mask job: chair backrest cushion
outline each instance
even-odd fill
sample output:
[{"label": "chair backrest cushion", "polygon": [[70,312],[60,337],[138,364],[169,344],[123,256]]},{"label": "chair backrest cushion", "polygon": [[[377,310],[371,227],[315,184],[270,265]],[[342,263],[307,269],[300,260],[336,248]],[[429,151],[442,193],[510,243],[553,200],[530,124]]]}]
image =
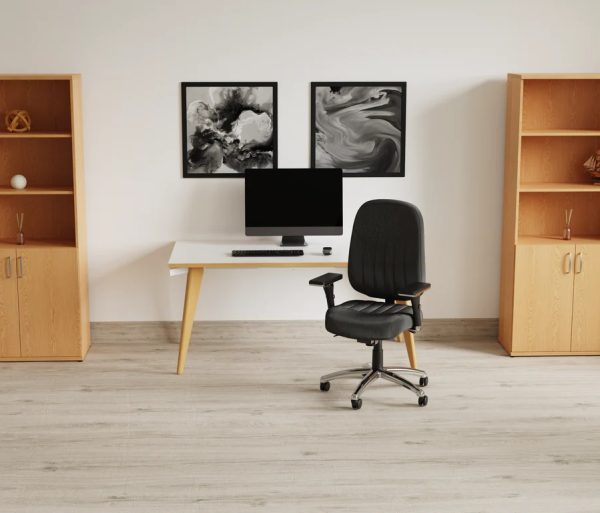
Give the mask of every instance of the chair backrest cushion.
[{"label": "chair backrest cushion", "polygon": [[353,227],[350,246],[348,266],[348,274],[351,285],[355,290],[371,297],[392,300],[407,284],[425,281],[424,247],[424,232],[422,215],[416,206],[402,201],[382,199],[369,201],[362,205],[356,215]]}]

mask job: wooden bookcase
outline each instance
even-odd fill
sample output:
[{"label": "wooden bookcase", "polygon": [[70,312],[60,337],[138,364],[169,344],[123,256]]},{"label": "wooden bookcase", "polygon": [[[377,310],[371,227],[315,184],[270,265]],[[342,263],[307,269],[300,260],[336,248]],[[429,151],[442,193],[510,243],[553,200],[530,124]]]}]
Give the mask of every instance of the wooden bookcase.
[{"label": "wooden bookcase", "polygon": [[[86,234],[85,228],[81,107],[81,81],[79,75],[0,75],[0,361],[83,360],[90,346],[87,279]],[[4,129],[4,112],[20,108],[29,112],[32,121],[31,132],[9,133]],[[25,245],[16,245],[17,213],[24,213]],[[25,190],[17,190],[10,188],[10,178],[16,174],[24,174],[29,182]]]},{"label": "wooden bookcase", "polygon": [[[555,355],[600,355],[600,188],[584,173],[583,163],[595,150],[600,149],[600,74],[508,74],[507,100],[502,261],[499,340],[507,352],[512,356]],[[571,241],[562,240],[565,208],[573,211]]]}]

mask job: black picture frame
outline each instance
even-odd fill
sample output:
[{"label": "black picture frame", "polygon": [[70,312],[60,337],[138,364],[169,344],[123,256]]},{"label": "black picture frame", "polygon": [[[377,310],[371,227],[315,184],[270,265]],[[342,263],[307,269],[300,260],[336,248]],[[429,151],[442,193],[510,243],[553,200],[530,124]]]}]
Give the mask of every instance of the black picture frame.
[{"label": "black picture frame", "polygon": [[[398,87],[402,89],[400,119],[396,120],[400,128],[401,135],[400,142],[400,155],[398,172],[349,172],[344,169],[343,176],[348,177],[405,177],[405,159],[406,137],[406,112],[407,82],[403,81],[370,81],[366,82],[362,81],[357,82],[353,81],[330,81],[326,82],[311,82],[311,130],[310,139],[311,143],[310,156],[311,167],[316,168],[318,167],[316,160],[317,133],[316,120],[316,91],[318,87]],[[344,167],[339,165],[334,167]]]},{"label": "black picture frame", "polygon": [[265,169],[278,168],[278,163],[277,142],[278,136],[278,124],[277,119],[278,115],[277,94],[278,96],[277,82],[181,82],[181,121],[182,132],[181,136],[182,146],[182,164],[183,178],[244,178],[244,172],[226,173],[221,172],[217,173],[198,173],[190,172],[188,165],[188,141],[191,134],[188,133],[188,122],[187,118],[188,100],[188,88],[208,87],[271,87],[273,92],[272,101],[272,138],[271,142],[272,150],[272,166]]}]

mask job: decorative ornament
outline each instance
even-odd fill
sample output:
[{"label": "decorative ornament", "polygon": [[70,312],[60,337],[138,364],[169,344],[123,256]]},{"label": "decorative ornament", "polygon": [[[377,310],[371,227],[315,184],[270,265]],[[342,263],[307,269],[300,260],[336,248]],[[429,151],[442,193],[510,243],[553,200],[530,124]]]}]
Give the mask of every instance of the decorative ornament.
[{"label": "decorative ornament", "polygon": [[565,226],[563,232],[563,240],[571,240],[572,231],[571,228],[571,224],[573,212],[573,211],[572,207],[571,209],[565,209]]},{"label": "decorative ornament", "polygon": [[24,245],[25,243],[23,230],[24,214],[25,213],[16,213],[18,231],[17,238],[17,245]]},{"label": "decorative ornament", "polygon": [[28,112],[24,110],[13,110],[5,114],[5,122],[6,128],[8,132],[18,133],[27,132],[31,130],[31,120],[30,116]]},{"label": "decorative ornament", "polygon": [[11,177],[10,184],[13,189],[17,189],[20,190],[25,189],[27,185],[27,181],[26,177],[20,174],[18,174]]},{"label": "decorative ornament", "polygon": [[600,185],[600,150],[597,150],[594,155],[591,156],[583,165],[587,173],[591,175],[595,185]]}]

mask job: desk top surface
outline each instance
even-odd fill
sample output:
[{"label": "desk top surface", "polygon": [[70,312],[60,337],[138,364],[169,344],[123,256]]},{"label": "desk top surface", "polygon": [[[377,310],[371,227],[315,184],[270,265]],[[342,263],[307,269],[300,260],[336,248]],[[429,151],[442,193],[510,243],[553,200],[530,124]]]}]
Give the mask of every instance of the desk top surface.
[{"label": "desk top surface", "polygon": [[[217,268],[272,267],[347,267],[348,242],[335,237],[332,241],[323,240],[309,245],[302,248],[282,248],[278,246],[275,240],[230,240],[208,241],[178,241],[174,243],[168,265],[172,269],[195,268]],[[257,249],[262,250],[285,249],[304,249],[304,255],[296,257],[232,257],[230,252],[235,249],[242,249],[246,250]],[[329,257],[322,254],[322,249],[325,245],[332,247],[332,253]]]}]

